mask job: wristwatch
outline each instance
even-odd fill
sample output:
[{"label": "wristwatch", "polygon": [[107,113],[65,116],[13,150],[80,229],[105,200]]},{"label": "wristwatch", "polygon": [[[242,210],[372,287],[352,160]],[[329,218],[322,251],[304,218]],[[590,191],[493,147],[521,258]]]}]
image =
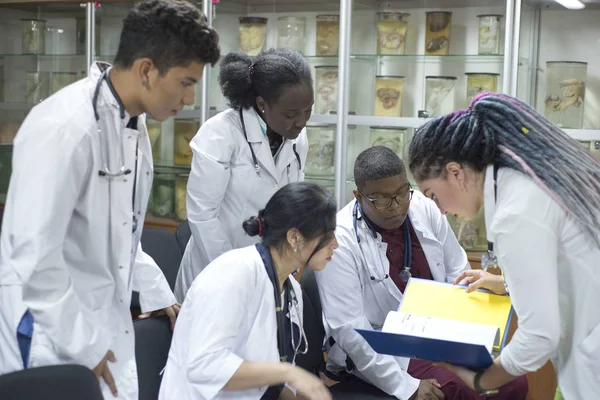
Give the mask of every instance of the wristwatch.
[{"label": "wristwatch", "polygon": [[479,370],[481,371],[477,372],[474,378],[474,386],[475,390],[479,396],[486,397],[487,397],[499,394],[499,389],[495,389],[487,390],[481,388],[480,383],[481,378],[485,370]]}]

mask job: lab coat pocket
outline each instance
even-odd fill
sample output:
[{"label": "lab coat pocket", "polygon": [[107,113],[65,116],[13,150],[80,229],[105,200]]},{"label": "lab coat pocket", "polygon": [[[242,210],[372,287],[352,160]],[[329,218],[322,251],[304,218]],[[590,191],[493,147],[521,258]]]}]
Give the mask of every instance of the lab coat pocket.
[{"label": "lab coat pocket", "polygon": [[598,375],[598,371],[600,371],[600,324],[598,324],[582,342],[578,347],[578,353],[580,354],[582,365],[589,373],[593,373],[596,377],[597,382],[600,383],[600,375]]}]

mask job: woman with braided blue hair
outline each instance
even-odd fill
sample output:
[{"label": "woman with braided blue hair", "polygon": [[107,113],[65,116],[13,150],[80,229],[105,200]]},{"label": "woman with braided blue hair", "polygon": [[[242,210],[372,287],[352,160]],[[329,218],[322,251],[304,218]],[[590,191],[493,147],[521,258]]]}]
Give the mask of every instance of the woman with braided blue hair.
[{"label": "woman with braided blue hair", "polygon": [[[562,393],[567,400],[597,398],[600,390],[600,164],[578,143],[527,105],[509,96],[486,93],[475,98],[469,108],[432,120],[417,130],[410,145],[409,167],[423,193],[436,202],[442,213],[450,213],[465,219],[472,219],[483,205],[489,246],[487,265],[497,264],[503,271],[506,286],[519,319],[519,326],[511,341],[488,369],[475,372],[460,367],[444,365],[480,394],[491,392],[516,377],[538,369],[551,359],[555,367]],[[498,283],[481,271],[464,274],[459,278],[498,291]]]}]

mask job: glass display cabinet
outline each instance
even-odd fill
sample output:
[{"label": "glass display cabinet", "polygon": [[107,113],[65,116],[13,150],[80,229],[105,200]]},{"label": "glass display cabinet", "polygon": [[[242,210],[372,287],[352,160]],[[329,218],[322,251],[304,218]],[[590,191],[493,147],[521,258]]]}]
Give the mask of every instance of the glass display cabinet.
[{"label": "glass display cabinet", "polygon": [[[515,95],[532,105],[578,140],[598,159],[600,152],[600,97],[598,55],[588,49],[596,47],[595,23],[600,15],[599,4],[587,3],[584,11],[567,10],[550,0],[427,0],[359,0],[304,1],[300,0],[214,0],[194,3],[204,11],[220,34],[222,53],[244,51],[252,55],[265,48],[292,47],[304,54],[311,67],[315,92],[315,104],[308,128],[309,150],[305,179],[320,183],[334,193],[340,207],[351,200],[354,187],[352,165],[359,152],[374,144],[390,146],[404,158],[414,130],[432,117],[466,107],[469,100],[482,91],[496,91]],[[13,139],[27,112],[36,104],[68,84],[83,77],[93,60],[114,61],[123,19],[133,2],[69,3],[47,2],[35,4],[11,0],[0,4],[0,33],[11,40],[0,41],[0,198],[7,192]],[[158,181],[164,186],[165,178],[181,190],[181,179],[189,173],[190,155],[189,142],[203,121],[228,107],[218,85],[219,68],[206,68],[203,81],[196,86],[196,103],[184,109],[176,118],[160,123],[148,121]],[[149,207],[148,222],[173,228],[184,213],[184,197],[173,194],[170,202],[154,201],[163,206]],[[453,221],[454,232],[474,232],[462,221]],[[480,238],[486,236],[481,221],[472,221]],[[482,249],[480,239],[471,250]],[[167,203],[171,204],[167,213],[163,210]]]}]

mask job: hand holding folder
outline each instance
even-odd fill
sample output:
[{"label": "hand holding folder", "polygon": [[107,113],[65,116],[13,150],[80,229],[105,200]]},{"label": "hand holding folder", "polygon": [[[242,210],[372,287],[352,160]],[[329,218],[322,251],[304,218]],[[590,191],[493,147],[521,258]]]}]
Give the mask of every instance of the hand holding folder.
[{"label": "hand holding folder", "polygon": [[472,293],[466,293],[465,288],[435,281],[411,278],[406,288],[401,305],[397,311],[391,311],[386,319],[382,331],[364,330],[356,329],[378,353],[443,362],[475,369],[485,368],[492,364],[494,355],[504,346],[507,331],[512,314],[510,297],[493,294],[487,291],[479,290]]}]

